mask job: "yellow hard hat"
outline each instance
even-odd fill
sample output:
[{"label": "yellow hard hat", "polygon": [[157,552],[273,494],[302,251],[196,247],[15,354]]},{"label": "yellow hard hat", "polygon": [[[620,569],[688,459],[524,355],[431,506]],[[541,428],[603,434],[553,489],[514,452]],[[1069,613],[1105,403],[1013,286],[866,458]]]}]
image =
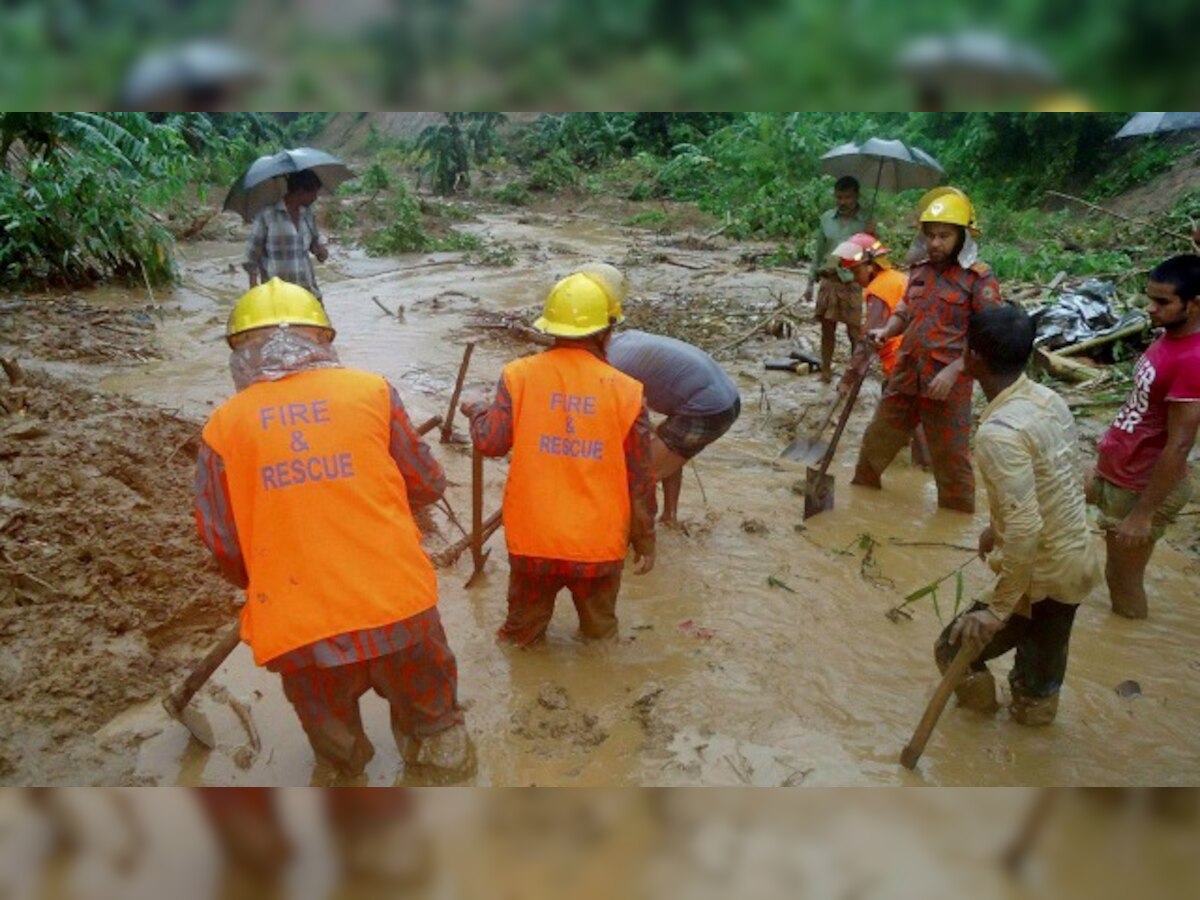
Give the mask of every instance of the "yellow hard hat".
[{"label": "yellow hard hat", "polygon": [[570,338],[585,337],[603,331],[612,324],[609,313],[609,296],[598,281],[582,273],[575,273],[559,281],[548,294],[542,316],[534,322],[533,327],[539,331],[555,336]]},{"label": "yellow hard hat", "polygon": [[929,190],[921,199],[919,203],[921,223],[936,222],[954,224],[964,227],[977,235],[979,231],[975,216],[975,210],[968,196],[959,189],[947,185]]},{"label": "yellow hard hat", "polygon": [[628,283],[623,273],[615,267],[606,263],[595,263],[581,269],[578,273],[589,277],[598,282],[604,290],[608,298],[609,315],[618,325],[624,321],[622,306],[628,294]]},{"label": "yellow hard hat", "polygon": [[334,331],[324,308],[314,295],[302,287],[276,277],[247,291],[237,302],[229,317],[226,328],[226,339],[255,329],[278,325],[302,325],[319,327]]}]

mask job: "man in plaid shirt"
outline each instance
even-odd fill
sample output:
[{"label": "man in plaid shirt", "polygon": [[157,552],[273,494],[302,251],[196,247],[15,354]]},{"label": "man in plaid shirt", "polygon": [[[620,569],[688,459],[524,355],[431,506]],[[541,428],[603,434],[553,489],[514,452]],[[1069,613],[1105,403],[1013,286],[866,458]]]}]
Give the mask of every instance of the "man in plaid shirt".
[{"label": "man in plaid shirt", "polygon": [[287,175],[287,191],[281,200],[260,210],[256,216],[247,242],[243,267],[247,271],[251,288],[274,277],[299,285],[323,302],[310,257],[310,252],[322,263],[328,258],[328,250],[323,242],[311,207],[321,189],[321,181],[315,173],[305,170]]}]

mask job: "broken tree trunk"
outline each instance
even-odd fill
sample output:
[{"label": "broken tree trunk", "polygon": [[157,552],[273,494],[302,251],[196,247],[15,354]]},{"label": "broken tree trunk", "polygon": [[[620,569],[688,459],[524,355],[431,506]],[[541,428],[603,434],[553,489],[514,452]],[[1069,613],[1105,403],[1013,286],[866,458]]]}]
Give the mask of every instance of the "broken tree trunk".
[{"label": "broken tree trunk", "polygon": [[1061,357],[1078,355],[1127,337],[1132,337],[1141,333],[1149,327],[1149,322],[1140,322],[1107,334],[1086,340],[1070,346],[1062,348],[1056,352]]}]

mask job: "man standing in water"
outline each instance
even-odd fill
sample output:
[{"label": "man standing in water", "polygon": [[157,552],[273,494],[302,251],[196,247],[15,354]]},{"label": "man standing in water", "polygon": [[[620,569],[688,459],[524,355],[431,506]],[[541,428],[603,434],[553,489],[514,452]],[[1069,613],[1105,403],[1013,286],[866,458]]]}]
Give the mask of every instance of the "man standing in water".
[{"label": "man standing in water", "polygon": [[[606,354],[609,364],[642,383],[648,409],[666,417],[653,433],[651,450],[655,475],[663,486],[663,506],[660,520],[665,525],[677,525],[683,466],[706,447],[724,435],[738,418],[741,407],[738,388],[711,356],[693,345],[673,338],[631,329],[615,332],[608,341]],[[592,279],[602,287],[608,300],[609,318],[617,325],[624,321],[623,304],[628,292],[627,281],[621,272],[611,265],[599,263],[582,269],[580,273]]]},{"label": "man standing in water", "polygon": [[956,690],[960,704],[985,713],[997,709],[994,680],[985,663],[1015,648],[1017,657],[1009,678],[1012,695],[1011,718],[1024,725],[1046,725],[1054,720],[1067,663],[1069,638],[1077,608],[1099,578],[1098,563],[1088,529],[1076,431],[1072,414],[1060,396],[1023,375],[1033,348],[1034,324],[1026,312],[1011,305],[985,309],[970,318],[964,364],[966,374],[978,381],[988,400],[976,437],[976,456],[988,498],[990,522],[979,537],[979,556],[986,558],[998,577],[987,602],[978,602],[948,625],[935,644],[935,659],[944,673],[964,640],[983,648],[968,677]]},{"label": "man standing in water", "polygon": [[497,639],[524,647],[543,642],[559,591],[569,589],[578,614],[580,635],[586,640],[609,639],[617,635],[616,604],[627,554],[632,547],[635,575],[650,572],[655,561],[655,484],[650,462],[650,427],[641,384],[605,362],[605,349],[613,326],[606,292],[595,279],[576,273],[555,284],[534,327],[555,339],[553,347],[505,365],[492,403],[472,399],[462,404],[476,449],[491,457],[512,453],[503,505],[503,518],[510,565],[507,615]]},{"label": "man standing in water", "polygon": [[905,294],[884,328],[868,331],[868,337],[878,347],[899,334],[902,338],[893,374],[886,384],[881,401],[863,437],[853,483],[881,489],[881,477],[901,447],[908,443],[918,424],[923,427],[930,453],[940,507],[973,514],[975,503],[975,484],[970,455],[972,380],[962,372],[968,320],[972,314],[1002,303],[998,282],[988,266],[978,260],[977,227],[974,208],[966,194],[951,186],[930,190],[922,199],[918,250],[925,258],[911,268]]},{"label": "man standing in water", "polygon": [[807,290],[807,298],[811,301],[818,281],[814,316],[821,326],[822,381],[829,383],[832,379],[832,362],[836,343],[837,323],[844,323],[851,350],[855,348],[861,334],[863,311],[862,291],[847,270],[831,264],[830,256],[838,245],[857,233],[875,233],[875,223],[866,216],[859,204],[859,182],[850,175],[837,179],[834,188],[835,207],[822,213],[816,235],[812,277]]},{"label": "man standing in water", "polygon": [[1143,354],[1135,369],[1132,390],[1114,422],[1099,443],[1097,466],[1089,484],[1089,500],[1099,507],[1107,545],[1106,577],[1113,612],[1129,618],[1144,618],[1149,614],[1143,576],[1157,541],[1191,496],[1187,460],[1200,426],[1200,256],[1185,253],[1162,262],[1151,271],[1146,289],[1150,322],[1164,332]]},{"label": "man standing in water", "polygon": [[396,390],[381,376],[342,367],[332,344],[336,335],[321,304],[304,289],[276,278],[247,292],[233,308],[226,330],[236,394],[214,412],[203,430],[195,480],[195,515],[200,535],[228,581],[244,589],[248,600],[241,610],[241,636],[253,648],[255,663],[276,672],[319,761],[348,776],[359,776],[375,753],[360,718],[359,698],[372,689],[390,703],[392,734],[405,761],[406,776],[423,770],[437,782],[466,778],[473,765],[473,753],[457,699],[457,667],[437,610],[437,576],[421,545],[411,509],[436,502],[445,489],[444,472],[414,429]]},{"label": "man standing in water", "polygon": [[251,288],[274,277],[301,286],[323,303],[310,257],[310,252],[322,263],[328,258],[328,250],[321,237],[312,208],[322,186],[319,176],[308,169],[286,175],[286,193],[281,200],[260,210],[255,217],[246,246],[243,266],[247,272]]}]

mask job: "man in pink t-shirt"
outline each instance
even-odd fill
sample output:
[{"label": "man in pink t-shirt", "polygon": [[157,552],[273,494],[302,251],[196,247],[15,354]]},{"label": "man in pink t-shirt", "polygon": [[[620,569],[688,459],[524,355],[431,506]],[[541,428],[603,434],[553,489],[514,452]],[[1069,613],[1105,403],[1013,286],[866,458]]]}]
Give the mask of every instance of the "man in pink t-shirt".
[{"label": "man in pink t-shirt", "polygon": [[1113,611],[1128,618],[1146,618],[1148,611],[1143,576],[1156,542],[1190,497],[1187,458],[1200,427],[1200,255],[1186,254],[1170,258],[1151,270],[1146,290],[1149,318],[1163,333],[1145,352],[1135,368],[1133,388],[1113,423],[1099,443],[1097,465],[1088,487],[1089,500],[1099,507],[1107,544],[1106,576]]}]

